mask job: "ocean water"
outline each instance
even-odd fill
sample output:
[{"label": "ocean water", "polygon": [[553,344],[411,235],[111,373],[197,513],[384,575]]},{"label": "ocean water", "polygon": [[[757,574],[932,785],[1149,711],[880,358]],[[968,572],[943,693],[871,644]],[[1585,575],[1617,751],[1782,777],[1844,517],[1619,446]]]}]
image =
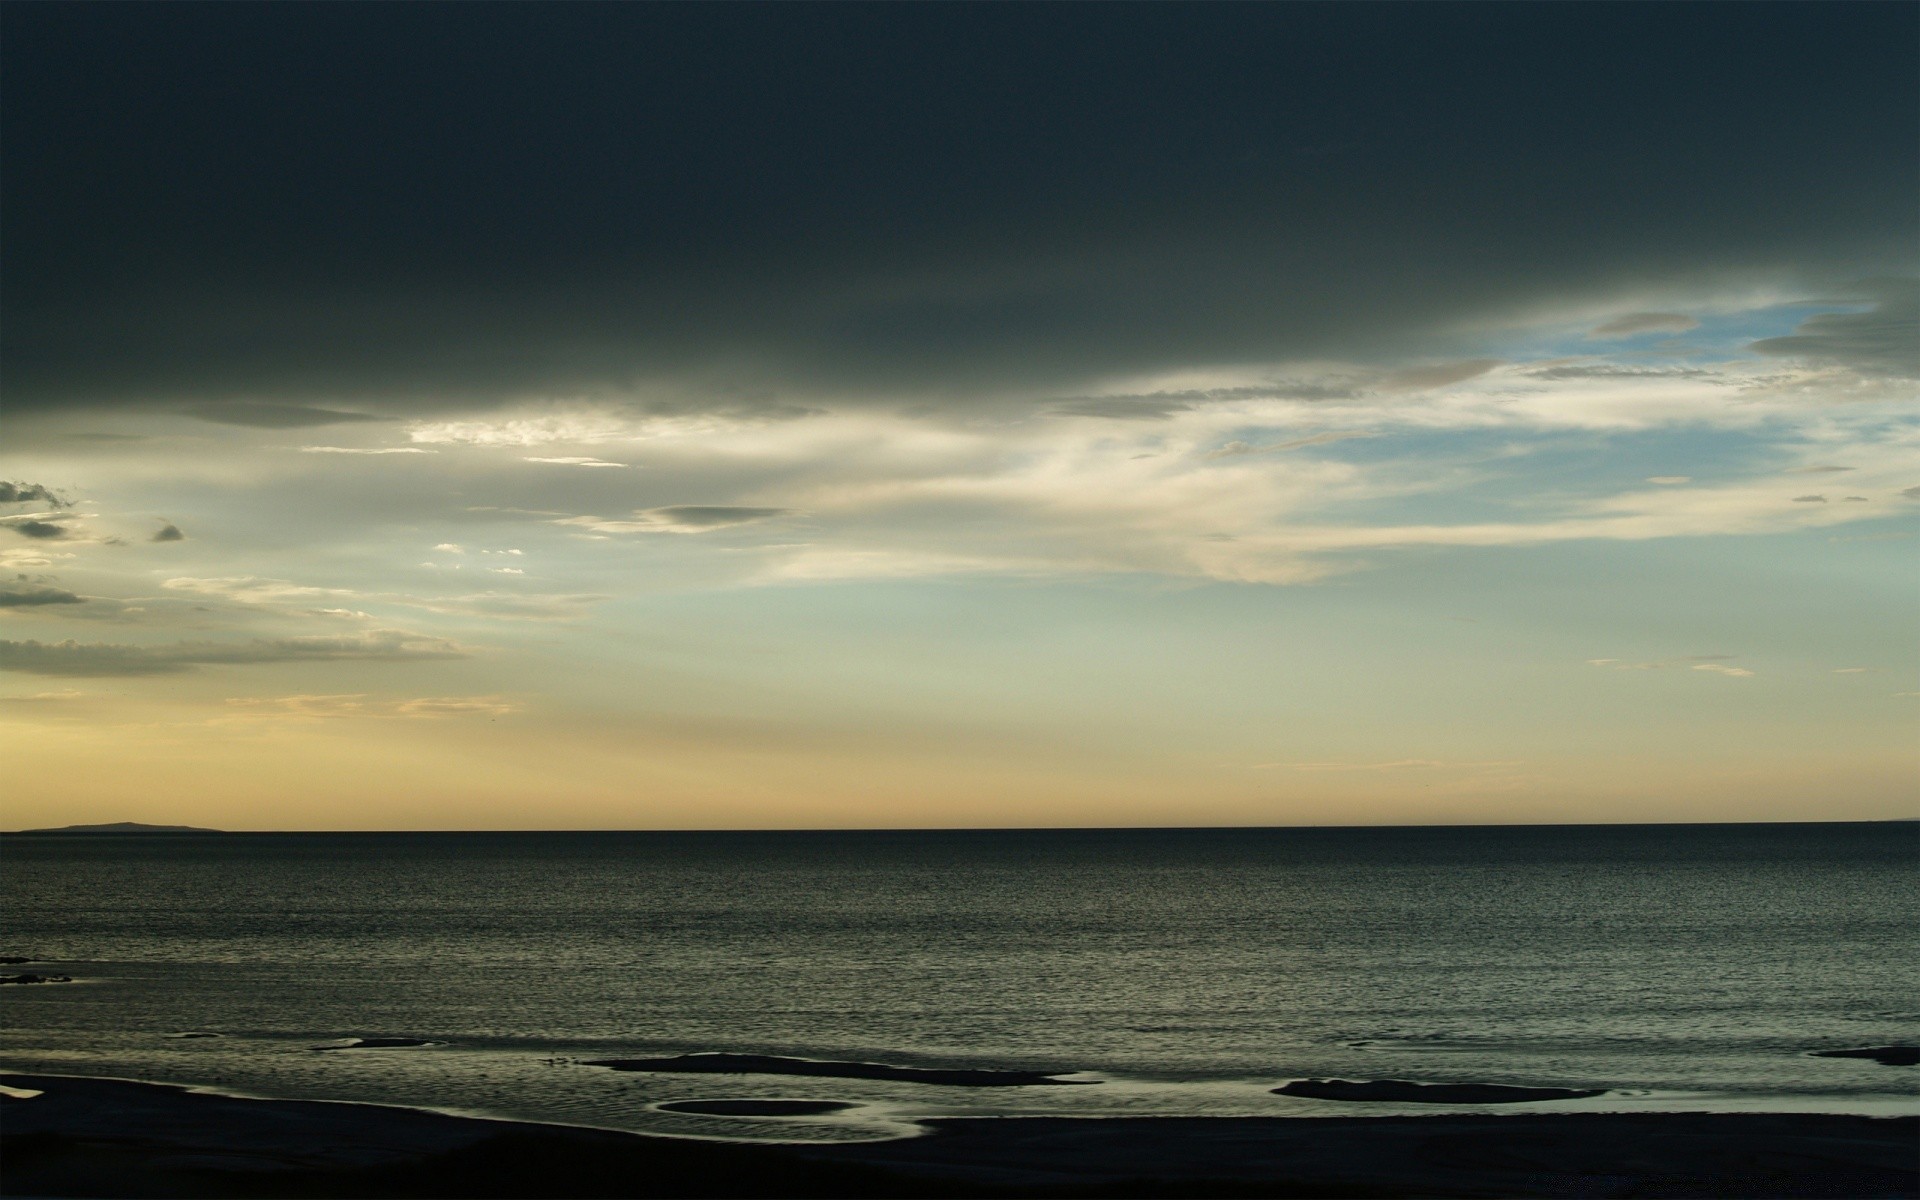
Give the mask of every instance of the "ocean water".
[{"label": "ocean water", "polygon": [[[1349,1115],[1435,1111],[1429,1106],[1324,1102],[1271,1095],[1270,1088],[1304,1076],[1609,1089],[1601,1098],[1503,1106],[1506,1111],[1649,1108],[1920,1112],[1914,1069],[1810,1056],[1809,1051],[1920,1040],[1920,824],[1885,824],[987,832],[13,835],[0,839],[6,901],[0,948],[77,982],[0,988],[0,1069],[180,1082],[263,1096],[357,1100],[694,1136],[813,1139],[897,1136],[921,1117],[988,1114]],[[1037,1069],[1100,1082],[1093,1086],[966,1088],[878,1080],[611,1072],[582,1060],[710,1051],[941,1067]],[[708,1097],[850,1100],[846,1113],[806,1118],[734,1118],[662,1112],[657,1104]],[[414,1048],[320,1049],[375,1036],[427,1040]]]}]

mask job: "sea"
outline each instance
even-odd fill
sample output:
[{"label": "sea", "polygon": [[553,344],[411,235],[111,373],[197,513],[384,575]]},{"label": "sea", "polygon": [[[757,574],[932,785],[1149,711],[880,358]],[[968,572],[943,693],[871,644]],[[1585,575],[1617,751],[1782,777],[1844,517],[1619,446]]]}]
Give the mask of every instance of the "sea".
[{"label": "sea", "polygon": [[[1604,1090],[1594,1098],[1535,1101],[1469,1111],[1772,1110],[1888,1115],[1920,1112],[1915,1069],[1813,1052],[1920,1041],[1920,823],[822,832],[613,832],[8,835],[0,839],[5,901],[0,953],[33,959],[0,971],[71,975],[74,981],[0,987],[0,1070],[169,1082],[258,1097],[342,1100],[704,1138],[837,1141],[903,1136],[927,1118],[962,1116],[1348,1116],[1437,1111],[1427,1104],[1306,1099],[1272,1092],[1293,1079],[1399,1080]],[[957,1087],[914,1080],[614,1071],[592,1061],[717,1052],[947,1069],[1045,1071],[1084,1086]],[[672,1111],[662,1105],[709,1099],[827,1099],[849,1107],[809,1116],[726,1116]],[[354,1046],[355,1039],[401,1039],[418,1045]]]}]

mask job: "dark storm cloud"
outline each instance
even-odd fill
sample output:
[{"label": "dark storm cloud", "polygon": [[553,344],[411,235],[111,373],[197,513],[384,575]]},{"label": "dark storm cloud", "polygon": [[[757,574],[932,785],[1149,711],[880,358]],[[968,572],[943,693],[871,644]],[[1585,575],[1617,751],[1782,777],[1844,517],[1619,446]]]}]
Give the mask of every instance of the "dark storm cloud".
[{"label": "dark storm cloud", "polygon": [[1802,358],[1823,365],[1839,365],[1867,375],[1897,378],[1920,378],[1920,279],[1874,280],[1858,289],[1862,297],[1872,301],[1872,308],[1860,312],[1816,314],[1802,323],[1793,335],[1765,339],[1751,344],[1751,349],[1764,355]]},{"label": "dark storm cloud", "polygon": [[33,607],[84,603],[83,598],[71,592],[32,581],[23,576],[13,581],[0,581],[0,608]]},{"label": "dark storm cloud", "polygon": [[0,90],[9,251],[0,325],[12,405],[225,403],[225,419],[285,428],[300,406],[342,404],[396,414],[527,396],[627,395],[637,381],[669,379],[674,402],[736,406],[742,391],[786,402],[843,393],[926,401],[964,394],[1070,394],[1090,380],[1202,364],[1306,358],[1425,359],[1452,353],[1436,332],[1539,301],[1766,269],[1817,283],[1911,263],[1917,209],[1910,151],[1920,133],[1912,5],[175,5],[7,5]]},{"label": "dark storm cloud", "polygon": [[203,406],[183,410],[186,414],[212,423],[275,429],[300,428],[387,419],[377,415],[299,405],[230,402]]},{"label": "dark storm cloud", "polygon": [[0,480],[0,503],[16,503],[39,502],[51,504],[57,507],[65,507],[69,502],[43,485],[22,482],[18,483]]},{"label": "dark storm cloud", "polygon": [[0,670],[51,676],[130,676],[179,673],[200,665],[343,660],[428,660],[466,657],[465,651],[451,641],[397,630],[377,630],[351,635],[258,639],[237,643],[183,642],[159,646],[101,643],[18,641],[0,640]]},{"label": "dark storm cloud", "polygon": [[185,535],[177,526],[168,522],[151,536],[150,541],[155,542],[172,542],[185,540]]},{"label": "dark storm cloud", "polygon": [[29,519],[0,522],[9,528],[25,537],[40,540],[55,540],[65,537],[69,531],[62,525],[48,521]]}]

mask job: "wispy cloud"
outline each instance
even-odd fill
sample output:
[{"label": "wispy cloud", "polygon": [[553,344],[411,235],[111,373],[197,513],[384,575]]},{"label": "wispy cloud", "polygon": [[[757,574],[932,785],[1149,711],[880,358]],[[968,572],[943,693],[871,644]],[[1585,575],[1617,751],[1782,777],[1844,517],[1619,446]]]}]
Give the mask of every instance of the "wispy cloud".
[{"label": "wispy cloud", "polygon": [[1597,658],[1587,660],[1588,665],[1610,669],[1639,671],[1675,669],[1686,669],[1713,673],[1734,677],[1752,677],[1757,673],[1748,669],[1731,665],[1723,661],[1733,656],[1712,654],[1689,656],[1685,658],[1648,661],[1633,661],[1610,658]]},{"label": "wispy cloud", "polygon": [[168,645],[135,645],[107,643],[0,641],[0,670],[52,676],[134,676],[178,673],[198,666],[346,660],[416,661],[467,657],[467,651],[451,640],[394,629],[383,629],[343,635],[257,639],[241,642],[179,642]]},{"label": "wispy cloud", "polygon": [[1701,322],[1681,313],[1637,312],[1625,314],[1607,321],[1591,330],[1587,336],[1594,339],[1622,338],[1654,333],[1683,333],[1698,328]]},{"label": "wispy cloud", "polygon": [[591,468],[626,468],[629,464],[604,460],[589,456],[560,456],[554,457],[526,456],[522,461],[547,464],[564,465]]},{"label": "wispy cloud", "polygon": [[701,533],[765,521],[794,514],[796,510],[787,508],[733,505],[671,505],[657,508],[638,510],[628,519],[606,519],[590,516],[564,518],[554,524],[584,527],[600,533]]},{"label": "wispy cloud", "polygon": [[186,415],[213,423],[271,429],[303,428],[339,424],[381,421],[390,419],[373,414],[293,404],[238,402],[226,402],[199,406],[180,410]]},{"label": "wispy cloud", "polygon": [[301,694],[271,697],[235,697],[225,701],[236,718],[249,721],[306,722],[351,719],[412,719],[431,720],[466,717],[499,717],[522,711],[523,705],[498,695],[423,697],[400,699],[372,697],[365,693]]}]

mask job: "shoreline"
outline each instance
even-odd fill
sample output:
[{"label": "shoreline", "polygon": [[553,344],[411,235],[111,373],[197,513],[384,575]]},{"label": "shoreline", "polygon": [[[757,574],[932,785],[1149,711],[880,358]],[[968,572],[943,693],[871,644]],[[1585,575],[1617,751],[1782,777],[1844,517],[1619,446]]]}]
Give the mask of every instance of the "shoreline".
[{"label": "shoreline", "polygon": [[275,1100],[122,1079],[4,1072],[0,1085],[42,1093],[28,1100],[0,1095],[8,1164],[0,1195],[71,1196],[1067,1196],[1737,1196],[1920,1197],[1920,1170],[1913,1161],[1920,1116],[1868,1117],[1813,1113],[1438,1113],[1427,1116],[1225,1117],[972,1117],[925,1119],[920,1136],[853,1143],[766,1143],[664,1136],[346,1101]]}]

